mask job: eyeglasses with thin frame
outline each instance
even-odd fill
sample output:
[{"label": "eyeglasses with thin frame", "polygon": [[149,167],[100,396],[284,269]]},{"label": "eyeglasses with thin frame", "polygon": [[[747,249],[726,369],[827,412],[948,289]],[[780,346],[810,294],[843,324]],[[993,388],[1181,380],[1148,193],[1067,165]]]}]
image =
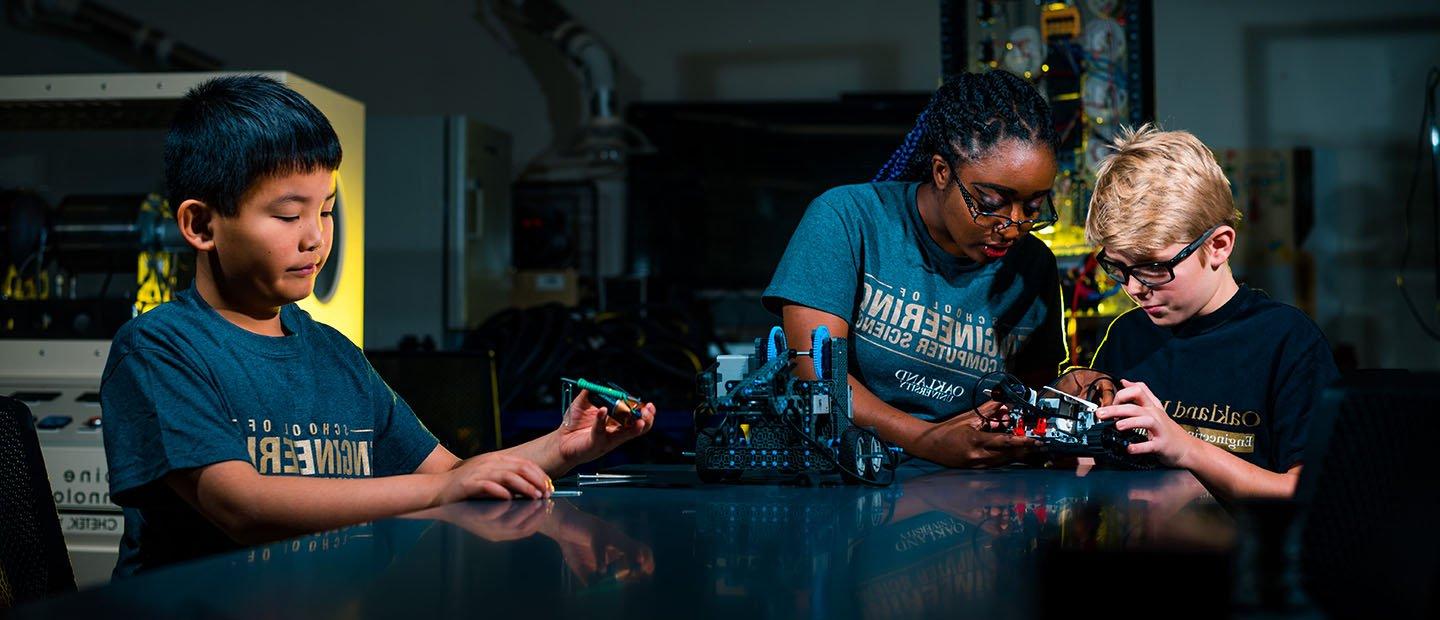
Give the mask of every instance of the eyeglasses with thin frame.
[{"label": "eyeglasses with thin frame", "polygon": [[[1053,224],[1058,218],[1054,209],[1052,195],[1048,193],[1044,196],[1044,206],[1039,209],[1048,216],[1016,221],[1006,215],[981,210],[977,204],[977,200],[973,197],[957,177],[954,181],[959,188],[973,219],[977,225],[990,229],[998,233],[1011,226],[1015,226],[1022,232],[1029,232],[1043,229]],[[1013,201],[1007,201],[1001,208],[1010,206]],[[1027,205],[1022,204],[1022,213]]]},{"label": "eyeglasses with thin frame", "polygon": [[1109,277],[1122,286],[1127,285],[1129,277],[1133,276],[1143,285],[1152,288],[1167,284],[1175,279],[1174,268],[1201,247],[1221,225],[1217,224],[1206,231],[1202,235],[1186,246],[1169,260],[1148,262],[1127,266],[1108,257],[1103,249],[1097,254],[1096,261]]}]

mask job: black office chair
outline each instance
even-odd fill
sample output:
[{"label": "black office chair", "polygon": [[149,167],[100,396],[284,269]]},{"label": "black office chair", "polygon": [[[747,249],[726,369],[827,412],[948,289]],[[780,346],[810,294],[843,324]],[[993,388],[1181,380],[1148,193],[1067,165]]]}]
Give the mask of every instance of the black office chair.
[{"label": "black office chair", "polygon": [[1440,576],[1440,540],[1432,530],[1440,515],[1440,471],[1436,427],[1440,422],[1440,374],[1399,371],[1363,371],[1351,375],[1324,393],[1313,417],[1296,499],[1300,506],[1299,537],[1300,582],[1312,601],[1331,617],[1435,617]]},{"label": "black office chair", "polygon": [[32,415],[25,404],[10,397],[0,396],[0,610],[26,601],[76,590],[75,581],[60,527],[60,523],[42,457]]}]

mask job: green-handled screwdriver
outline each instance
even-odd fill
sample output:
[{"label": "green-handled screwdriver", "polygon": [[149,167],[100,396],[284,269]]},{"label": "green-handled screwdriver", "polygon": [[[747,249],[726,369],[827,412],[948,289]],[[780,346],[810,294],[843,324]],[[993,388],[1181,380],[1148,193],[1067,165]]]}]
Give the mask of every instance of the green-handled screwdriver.
[{"label": "green-handled screwdriver", "polygon": [[[564,406],[568,407],[572,399],[570,386],[575,386],[586,390],[600,398],[603,403],[608,409],[610,415],[618,420],[623,420],[620,416],[629,414],[642,415],[640,408],[643,401],[638,397],[629,394],[622,389],[597,384],[582,378],[574,379],[562,378],[562,383],[567,384],[564,399]],[[627,411],[620,411],[618,406],[621,402]]]}]

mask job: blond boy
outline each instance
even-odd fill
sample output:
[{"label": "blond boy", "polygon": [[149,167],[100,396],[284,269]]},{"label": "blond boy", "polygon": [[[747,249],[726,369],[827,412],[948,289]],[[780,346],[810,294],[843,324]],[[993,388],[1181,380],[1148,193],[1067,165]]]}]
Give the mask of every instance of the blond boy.
[{"label": "blond boy", "polygon": [[1160,131],[1148,125],[1121,133],[1100,169],[1086,225],[1087,240],[1103,249],[1097,257],[1101,266],[1139,306],[1114,320],[1090,366],[1122,380],[1113,401],[1098,412],[1102,419],[1116,419],[1120,429],[1143,429],[1151,440],[1130,447],[1131,454],[1153,453],[1166,466],[1186,468],[1216,494],[1231,498],[1292,496],[1298,476],[1310,412],[1322,389],[1339,376],[1328,343],[1316,325],[1297,308],[1272,300],[1262,292],[1236,283],[1228,261],[1235,247],[1239,217],[1228,182],[1210,150],[1188,131]]}]

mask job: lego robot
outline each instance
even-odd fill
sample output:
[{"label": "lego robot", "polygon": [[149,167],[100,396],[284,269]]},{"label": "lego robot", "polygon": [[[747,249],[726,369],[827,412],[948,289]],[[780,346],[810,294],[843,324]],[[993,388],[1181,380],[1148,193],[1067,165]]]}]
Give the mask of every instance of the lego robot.
[{"label": "lego robot", "polygon": [[1147,441],[1146,436],[1134,430],[1121,431],[1115,427],[1115,420],[1099,421],[1094,414],[1100,405],[1048,386],[1043,387],[1044,394],[1028,387],[1016,377],[1007,373],[996,373],[1000,378],[995,385],[981,391],[993,400],[1009,406],[1009,414],[989,421],[997,425],[999,431],[1037,439],[1044,444],[1051,454],[1094,458],[1098,464],[1121,468],[1146,470],[1155,468],[1159,465],[1150,455],[1130,455],[1127,449],[1131,444]]},{"label": "lego robot", "polygon": [[[757,339],[753,353],[746,355],[720,355],[715,364],[697,376],[700,403],[695,412],[697,474],[706,482],[750,480],[811,481],[836,476],[851,484],[888,485],[893,477],[894,451],[871,430],[853,425],[850,388],[847,382],[847,340],[832,337],[824,325],[812,332],[810,351],[789,349],[782,329],[776,326],[765,339]],[[815,372],[815,380],[801,380],[792,372],[799,358],[808,358]]]}]

